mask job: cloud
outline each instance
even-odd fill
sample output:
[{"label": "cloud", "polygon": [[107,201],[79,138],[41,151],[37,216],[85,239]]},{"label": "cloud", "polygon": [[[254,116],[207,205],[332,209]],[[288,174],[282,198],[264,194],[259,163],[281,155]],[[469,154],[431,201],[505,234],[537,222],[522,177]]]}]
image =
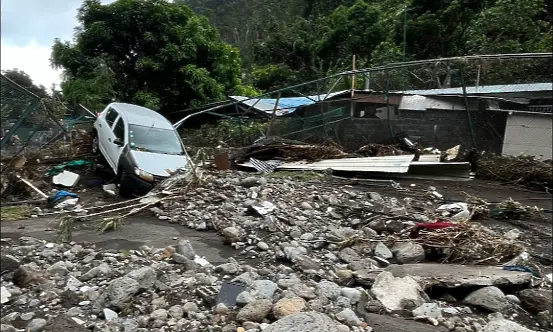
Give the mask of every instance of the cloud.
[{"label": "cloud", "polygon": [[1,53],[0,58],[2,70],[17,68],[29,74],[36,85],[41,84],[50,89],[51,83],[59,84],[60,80],[60,72],[51,68],[49,61],[51,50],[50,46],[40,45],[37,41],[32,41],[24,45],[15,45],[5,42],[2,38],[1,43]]}]

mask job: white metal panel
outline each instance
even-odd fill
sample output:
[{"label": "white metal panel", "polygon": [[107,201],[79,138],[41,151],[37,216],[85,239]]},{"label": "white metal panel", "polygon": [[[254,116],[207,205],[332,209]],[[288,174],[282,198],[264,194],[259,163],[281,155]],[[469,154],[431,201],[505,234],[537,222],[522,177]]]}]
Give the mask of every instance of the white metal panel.
[{"label": "white metal panel", "polygon": [[518,113],[513,113],[508,116],[503,147],[503,154],[508,155],[517,156],[523,154],[530,155],[547,159],[552,159],[553,133],[552,129],[553,117],[551,114],[540,114]]},{"label": "white metal panel", "polygon": [[394,173],[407,173],[410,165],[415,156],[413,155],[401,155],[399,156],[371,157],[359,158],[330,159],[312,163],[303,163],[299,162],[293,163],[288,163],[278,166],[278,169],[305,170],[322,170],[331,169],[337,171],[379,172]]}]

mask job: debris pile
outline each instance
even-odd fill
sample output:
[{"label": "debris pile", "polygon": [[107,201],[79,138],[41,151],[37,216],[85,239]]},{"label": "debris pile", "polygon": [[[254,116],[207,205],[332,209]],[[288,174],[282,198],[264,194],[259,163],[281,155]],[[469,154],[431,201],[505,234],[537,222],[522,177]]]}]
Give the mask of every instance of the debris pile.
[{"label": "debris pile", "polygon": [[540,160],[530,156],[500,156],[492,154],[482,154],[477,161],[477,178],[488,180],[492,180],[516,184],[539,190],[549,189],[553,190],[553,161],[549,160]]},{"label": "debris pile", "polygon": [[352,155],[341,150],[341,148],[333,144],[325,145],[317,145],[307,144],[295,141],[276,139],[269,139],[258,142],[251,146],[247,147],[236,153],[235,158],[239,161],[244,161],[253,158],[264,160],[274,159],[288,161],[317,161],[327,159],[334,159],[352,157]]},{"label": "debris pile", "polygon": [[[197,331],[246,332],[379,331],[461,331],[470,332],[493,331],[502,325],[523,331],[522,323],[532,332],[550,328],[550,285],[539,274],[534,275],[517,262],[504,267],[494,266],[518,255],[525,249],[516,239],[494,234],[466,218],[464,205],[459,209],[444,205],[435,188],[428,188],[428,195],[399,199],[349,186],[338,186],[322,181],[299,181],[291,177],[267,178],[236,172],[205,172],[190,180],[189,173],[175,174],[161,185],[151,196],[131,201],[124,213],[151,210],[161,222],[175,223],[200,231],[216,231],[225,243],[237,250],[234,258],[215,264],[199,256],[188,240],[180,239],[177,244],[164,248],[145,247],[130,251],[100,250],[91,245],[72,243],[48,243],[31,238],[21,238],[18,242],[2,239],[2,330],[27,329],[34,331],[85,331]],[[102,227],[117,227],[121,214],[103,223]],[[429,263],[433,261],[488,264],[492,266]],[[504,316],[486,316],[491,312],[501,312]],[[539,292],[540,297],[532,296],[529,291]],[[528,321],[542,324],[529,326]]]}]

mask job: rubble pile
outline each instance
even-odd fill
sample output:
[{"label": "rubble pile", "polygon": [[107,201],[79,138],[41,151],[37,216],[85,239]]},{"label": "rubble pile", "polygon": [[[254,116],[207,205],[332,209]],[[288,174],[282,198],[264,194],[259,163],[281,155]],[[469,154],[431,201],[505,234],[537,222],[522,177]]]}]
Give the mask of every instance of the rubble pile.
[{"label": "rubble pile", "polygon": [[481,154],[476,162],[477,166],[476,176],[481,179],[512,183],[529,187],[536,190],[553,189],[553,161],[549,160],[540,160],[530,156],[500,156],[492,154]]},{"label": "rubble pile", "polygon": [[[28,330],[32,332],[48,331],[155,332],[167,331],[272,332],[452,331],[461,332],[501,331],[544,331],[551,327],[551,285],[519,266],[511,261],[508,266],[478,266],[428,263],[432,261],[444,261],[443,255],[454,251],[439,250],[434,243],[448,231],[450,241],[456,236],[462,238],[454,246],[470,243],[474,256],[484,264],[501,263],[520,254],[524,248],[516,240],[491,232],[480,242],[481,233],[469,223],[468,205],[443,205],[433,188],[428,188],[428,194],[401,200],[347,186],[338,187],[321,181],[302,182],[291,178],[254,177],[238,172],[206,172],[195,186],[188,188],[183,198],[163,201],[151,209],[160,221],[180,224],[196,230],[217,232],[223,241],[237,250],[236,255],[224,263],[216,265],[197,255],[190,242],[181,238],[175,246],[126,251],[100,250],[91,245],[72,243],[55,244],[23,237],[17,241],[3,240],[1,269],[2,289],[2,331]],[[512,245],[511,251],[501,249],[501,256],[487,257],[481,243],[500,241]]]}]

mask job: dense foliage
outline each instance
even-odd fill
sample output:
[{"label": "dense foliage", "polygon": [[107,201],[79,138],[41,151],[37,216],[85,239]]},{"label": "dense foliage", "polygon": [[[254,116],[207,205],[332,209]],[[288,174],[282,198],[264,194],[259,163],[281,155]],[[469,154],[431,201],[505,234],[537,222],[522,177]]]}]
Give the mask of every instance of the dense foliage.
[{"label": "dense foliage", "polygon": [[[332,73],[350,69],[355,54],[357,68],[402,61],[477,54],[535,52],[550,52],[552,47],[551,9],[544,0],[251,0],[121,0],[103,6],[99,0],[85,0],[77,15],[79,24],[73,42],[56,40],[52,52],[52,66],[63,69],[64,79],[61,86],[65,100],[73,104],[82,103],[95,110],[114,99],[143,105],[164,112],[184,109],[220,99],[229,94],[252,95],[327,76]],[[448,86],[459,69],[447,67],[424,69],[432,73],[412,72],[408,76],[372,77],[375,83],[402,85],[408,80],[416,79],[437,87]],[[495,82],[514,82],[512,78],[521,78],[529,68],[538,73],[548,73],[548,67],[519,66],[513,69],[501,64],[479,64],[478,74],[468,71],[467,75],[493,74]],[[352,85],[344,79],[344,86]]]},{"label": "dense foliage", "polygon": [[208,16],[210,20],[220,31],[223,39],[238,46],[243,56],[244,68],[251,74],[250,78],[257,87],[266,90],[324,76],[331,72],[351,69],[353,54],[357,56],[357,68],[399,61],[479,54],[534,52],[550,52],[552,47],[551,10],[543,0],[324,0],[179,0],[188,4],[193,10]]},{"label": "dense foliage", "polygon": [[82,102],[92,109],[98,109],[113,99],[140,104],[162,112],[184,108],[223,98],[225,94],[234,92],[241,87],[240,77],[241,69],[240,56],[237,48],[221,41],[217,30],[211,26],[205,17],[196,15],[186,6],[161,0],[118,0],[108,5],[102,5],[99,0],[85,0],[77,15],[80,24],[77,28],[73,42],[56,40],[52,49],[52,66],[63,69],[65,78],[61,85],[65,98],[72,103]]}]

